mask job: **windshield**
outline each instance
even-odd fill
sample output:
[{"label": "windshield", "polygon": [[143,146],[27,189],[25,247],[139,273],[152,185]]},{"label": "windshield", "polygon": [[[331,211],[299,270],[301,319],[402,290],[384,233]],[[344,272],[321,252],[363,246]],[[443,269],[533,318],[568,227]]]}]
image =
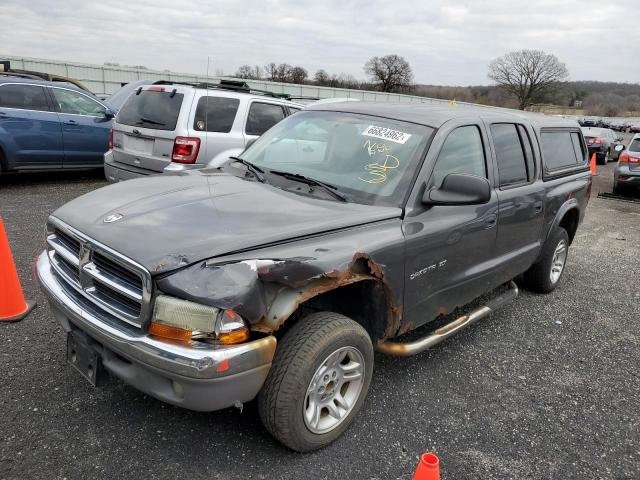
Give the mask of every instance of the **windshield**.
[{"label": "windshield", "polygon": [[242,154],[242,158],[267,172],[271,170],[301,175],[332,185],[355,202],[373,205],[400,206],[403,202],[419,161],[433,129],[425,126],[358,114],[320,111],[307,111],[291,116],[277,124],[260,137],[253,145]]}]

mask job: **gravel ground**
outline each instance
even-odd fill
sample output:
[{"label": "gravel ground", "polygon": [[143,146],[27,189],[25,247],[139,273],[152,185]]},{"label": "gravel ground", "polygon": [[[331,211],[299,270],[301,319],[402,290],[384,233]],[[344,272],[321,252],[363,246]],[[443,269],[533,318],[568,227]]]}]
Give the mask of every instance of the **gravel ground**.
[{"label": "gravel ground", "polygon": [[234,409],[211,413],[195,413],[165,405],[113,379],[101,389],[92,389],[65,361],[65,338],[31,276],[32,260],[43,247],[43,225],[48,214],[64,202],[104,184],[99,174],[47,174],[0,178],[0,207],[27,297],[38,300],[38,308],[22,323],[0,324],[0,479],[166,478],[255,479],[295,478],[410,479],[420,453],[434,450],[441,458],[444,479],[636,479],[640,477],[640,448],[639,307],[640,205],[596,198],[594,193],[611,189],[613,164],[600,168],[584,225],[579,229],[561,285],[553,294],[542,296],[525,292],[513,303],[423,355],[401,360],[376,354],[376,368],[368,400],[351,429],[332,446],[314,454],[294,454],[273,441],[259,423],[255,404],[248,404],[242,413]]}]

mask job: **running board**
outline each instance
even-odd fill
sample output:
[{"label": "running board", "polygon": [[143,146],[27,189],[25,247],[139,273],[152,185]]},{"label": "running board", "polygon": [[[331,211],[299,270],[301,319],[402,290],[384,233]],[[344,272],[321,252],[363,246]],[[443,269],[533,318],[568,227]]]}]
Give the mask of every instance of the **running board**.
[{"label": "running board", "polygon": [[459,331],[471,325],[507,303],[515,299],[518,294],[518,288],[514,281],[510,281],[508,290],[496,297],[492,299],[484,306],[480,307],[468,314],[464,315],[449,323],[435,330],[425,337],[416,341],[407,343],[394,342],[384,340],[376,342],[375,349],[378,351],[389,355],[398,356],[411,356],[422,352],[445,340]]}]

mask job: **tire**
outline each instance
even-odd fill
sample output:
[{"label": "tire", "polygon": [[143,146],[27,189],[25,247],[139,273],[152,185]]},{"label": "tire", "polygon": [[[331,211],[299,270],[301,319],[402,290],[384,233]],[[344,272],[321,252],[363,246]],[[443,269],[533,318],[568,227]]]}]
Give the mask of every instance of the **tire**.
[{"label": "tire", "polygon": [[[371,339],[362,326],[345,316],[331,312],[317,312],[304,317],[288,331],[279,344],[270,370],[264,385],[258,396],[258,407],[261,420],[271,435],[288,447],[299,452],[312,451],[326,446],[335,440],[348,428],[364,402],[372,377],[374,358]],[[313,408],[314,405],[325,405],[319,395],[329,396],[335,412],[342,413],[342,419],[338,420],[330,414],[327,408]],[[355,378],[343,383],[341,365],[350,365],[348,373]],[[340,391],[340,399],[350,404],[350,408],[335,408],[339,403],[331,394]],[[345,360],[331,368],[327,367],[330,358],[338,359],[346,352]],[[358,381],[355,376],[357,360],[361,361],[362,370]],[[304,413],[318,411],[318,416],[307,417]],[[332,376],[335,371],[338,379],[334,381]],[[315,423],[317,432],[311,431]],[[321,420],[314,423],[314,418]],[[312,381],[320,382],[312,385]]]},{"label": "tire", "polygon": [[[569,238],[566,230],[561,227],[557,227],[552,233],[545,243],[540,257],[537,263],[530,267],[524,274],[525,286],[530,290],[539,293],[551,293],[558,285],[566,266],[567,255],[569,246]],[[556,271],[560,260],[563,262],[557,277],[553,275],[552,269],[555,265]],[[562,244],[564,245],[564,251],[560,258],[556,259],[556,252],[560,249]]]},{"label": "tire", "polygon": [[606,165],[608,160],[608,151],[607,153],[600,155],[602,156],[597,156],[597,163],[601,165]]},{"label": "tire", "polygon": [[625,196],[627,193],[627,189],[622,186],[616,183],[614,183],[613,188],[613,193],[616,195]]}]

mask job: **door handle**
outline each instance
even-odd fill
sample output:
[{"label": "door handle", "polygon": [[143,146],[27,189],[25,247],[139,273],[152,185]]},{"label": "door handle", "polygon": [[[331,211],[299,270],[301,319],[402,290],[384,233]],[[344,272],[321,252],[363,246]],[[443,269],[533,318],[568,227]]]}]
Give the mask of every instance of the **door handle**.
[{"label": "door handle", "polygon": [[63,122],[66,125],[70,125],[74,126],[79,124],[74,120],[67,120]]},{"label": "door handle", "polygon": [[543,208],[543,206],[542,202],[537,202],[534,206],[535,212],[538,213],[542,212]]},{"label": "door handle", "polygon": [[9,115],[5,112],[0,112],[0,117],[7,118],[8,116]]},{"label": "door handle", "polygon": [[485,220],[486,228],[490,228],[494,227],[497,223],[497,216],[495,215],[491,215]]}]

